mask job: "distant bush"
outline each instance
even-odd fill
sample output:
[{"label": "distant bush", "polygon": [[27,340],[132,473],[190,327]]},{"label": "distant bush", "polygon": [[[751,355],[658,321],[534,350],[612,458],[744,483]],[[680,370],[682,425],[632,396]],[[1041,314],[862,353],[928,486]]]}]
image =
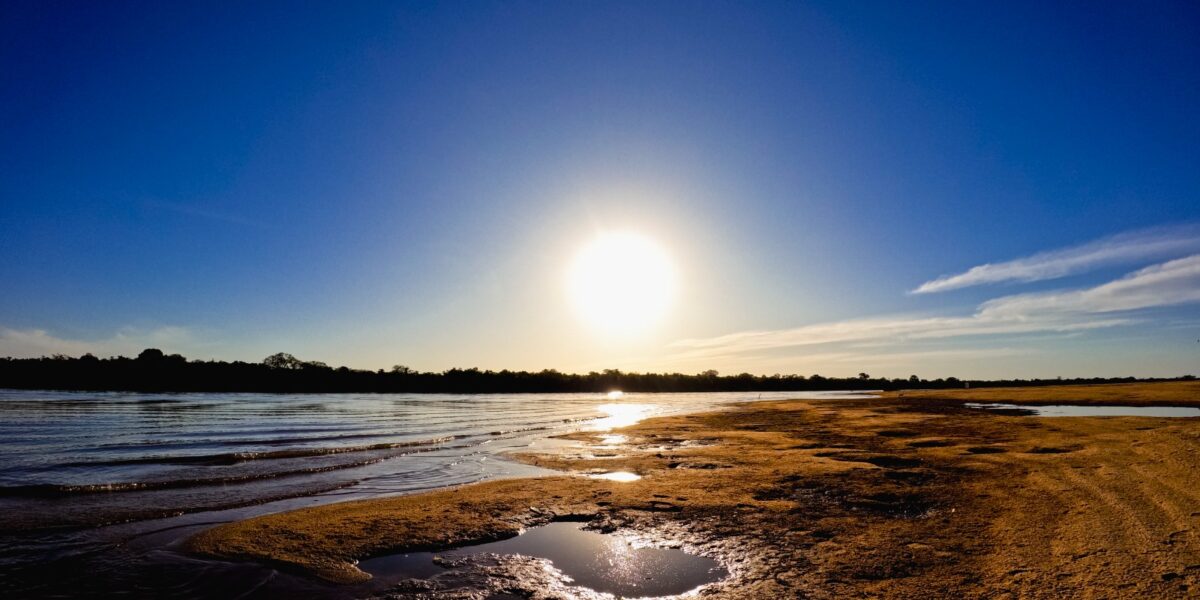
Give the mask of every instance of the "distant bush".
[{"label": "distant bush", "polygon": [[624,372],[614,369],[575,375],[549,369],[536,372],[455,368],[441,372],[420,372],[398,364],[389,371],[356,370],[345,367],[333,368],[320,361],[303,361],[288,353],[276,353],[258,363],[211,361],[190,361],[178,354],[167,354],[157,349],[146,349],[134,359],[119,356],[103,359],[87,354],[77,358],[61,355],[28,359],[0,358],[0,388],[113,391],[334,393],[339,392],[434,393],[606,392],[617,389],[628,392],[806,391],[831,390],[874,390],[1082,384],[1134,382],[1133,377],[1080,379],[969,381],[953,378],[926,380],[913,375],[907,378],[872,378],[866,372],[847,378],[777,374],[764,376],[746,373],[722,376],[713,369],[696,374]]}]

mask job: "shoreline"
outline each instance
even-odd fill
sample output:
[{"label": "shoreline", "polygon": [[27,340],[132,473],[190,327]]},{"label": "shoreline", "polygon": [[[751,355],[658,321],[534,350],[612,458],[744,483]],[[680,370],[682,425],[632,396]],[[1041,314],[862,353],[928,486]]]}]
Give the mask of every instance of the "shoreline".
[{"label": "shoreline", "polygon": [[902,398],[906,400],[945,400],[959,402],[1014,404],[1045,406],[1059,404],[1087,406],[1137,406],[1141,407],[1164,406],[1200,407],[1200,381],[1179,381],[1159,383],[1123,383],[1029,387],[909,390],[879,392],[882,398]]},{"label": "shoreline", "polygon": [[[600,433],[582,432],[563,436],[582,445],[580,452],[515,456],[526,463],[566,471],[632,471],[643,479],[625,483],[569,475],[486,482],[414,495],[326,505],[230,523],[199,533],[186,543],[191,552],[227,560],[250,560],[344,584],[368,581],[355,561],[403,551],[440,550],[513,536],[528,527],[558,519],[586,520],[596,530],[633,532],[652,543],[680,545],[720,561],[732,576],[705,589],[718,597],[773,596],[992,597],[1005,594],[1052,597],[1082,592],[1180,597],[1200,585],[1200,492],[1191,491],[1200,460],[1200,420],[1139,417],[1044,419],[963,408],[960,403],[981,401],[971,389],[962,394],[905,392],[876,399],[768,401],[738,405],[712,412],[654,418],[617,431],[628,439],[621,445],[604,444]],[[1149,396],[1196,402],[1197,383],[1141,384],[1173,389],[1125,390],[1120,402],[1094,397],[1095,402],[1121,404]],[[1046,392],[1042,403],[1060,403],[1079,389],[1032,388]],[[536,580],[528,579],[529,593],[539,593]]]}]

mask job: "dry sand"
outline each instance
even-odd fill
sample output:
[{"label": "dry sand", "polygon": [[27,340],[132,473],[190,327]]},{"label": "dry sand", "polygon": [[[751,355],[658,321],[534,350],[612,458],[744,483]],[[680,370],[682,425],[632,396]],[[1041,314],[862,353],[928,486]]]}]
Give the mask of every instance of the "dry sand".
[{"label": "dry sand", "polygon": [[[189,541],[191,549],[207,556],[261,561],[335,581],[354,582],[370,577],[355,566],[356,559],[412,549],[437,549],[513,535],[524,527],[567,516],[588,519],[597,529],[635,532],[652,540],[668,540],[721,561],[733,575],[702,590],[704,597],[733,598],[1182,598],[1200,595],[1200,419],[1123,417],[1038,418],[962,408],[960,400],[981,401],[980,391],[1002,401],[1047,399],[1132,404],[1148,398],[1158,404],[1198,404],[1196,383],[1084,387],[1097,393],[1058,388],[891,394],[879,399],[753,403],[718,412],[654,419],[623,430],[629,442],[611,449],[587,432],[571,436],[582,444],[576,452],[520,457],[529,462],[570,472],[628,470],[644,475],[640,481],[620,483],[574,476],[496,481],[412,496],[335,504],[256,518],[207,530]],[[508,572],[484,574],[487,589],[527,597],[561,597],[564,588],[547,589],[544,570],[535,563],[516,561]],[[441,584],[419,586],[421,597],[463,597],[464,590]]]}]

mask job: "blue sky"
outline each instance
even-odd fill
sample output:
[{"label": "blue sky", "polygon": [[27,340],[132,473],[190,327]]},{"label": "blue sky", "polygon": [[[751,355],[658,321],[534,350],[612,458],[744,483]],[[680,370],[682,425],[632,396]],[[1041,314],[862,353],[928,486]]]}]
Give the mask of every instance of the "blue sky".
[{"label": "blue sky", "polygon": [[[28,2],[0,7],[0,331],[0,355],[135,353],[148,344],[195,358],[258,360],[275,351],[357,367],[605,368],[985,377],[1167,375],[1200,371],[1200,84],[1200,11],[1195,4],[907,3],[389,3],[54,3]],[[637,230],[665,247],[679,267],[679,295],[668,316],[634,338],[609,339],[580,324],[561,290],[570,255],[599,230]]]}]

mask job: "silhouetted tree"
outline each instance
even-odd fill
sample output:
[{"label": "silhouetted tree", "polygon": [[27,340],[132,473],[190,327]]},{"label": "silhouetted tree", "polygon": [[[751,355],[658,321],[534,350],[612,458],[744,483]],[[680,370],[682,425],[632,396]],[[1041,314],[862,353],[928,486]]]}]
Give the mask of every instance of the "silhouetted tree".
[{"label": "silhouetted tree", "polygon": [[767,377],[744,373],[722,377],[714,369],[695,374],[626,372],[614,369],[584,374],[564,373],[551,369],[534,372],[504,370],[450,369],[441,373],[419,372],[399,365],[389,372],[351,369],[343,366],[335,369],[320,361],[301,361],[288,353],[277,353],[258,363],[210,361],[190,361],[178,354],[167,355],[157,349],[146,349],[135,360],[120,356],[101,359],[89,354],[76,359],[64,355],[27,359],[0,358],[0,388],[93,390],[249,392],[391,392],[430,393],[605,392],[615,389],[634,392],[779,391],[858,389],[944,388],[1049,385],[1069,383],[1127,383],[1135,378],[969,381],[952,378],[923,381],[914,375],[906,379],[872,379],[865,373],[846,378],[776,374]]},{"label": "silhouetted tree", "polygon": [[267,357],[263,360],[262,364],[273,369],[299,369],[303,367],[303,363],[291,354],[280,352]]}]

